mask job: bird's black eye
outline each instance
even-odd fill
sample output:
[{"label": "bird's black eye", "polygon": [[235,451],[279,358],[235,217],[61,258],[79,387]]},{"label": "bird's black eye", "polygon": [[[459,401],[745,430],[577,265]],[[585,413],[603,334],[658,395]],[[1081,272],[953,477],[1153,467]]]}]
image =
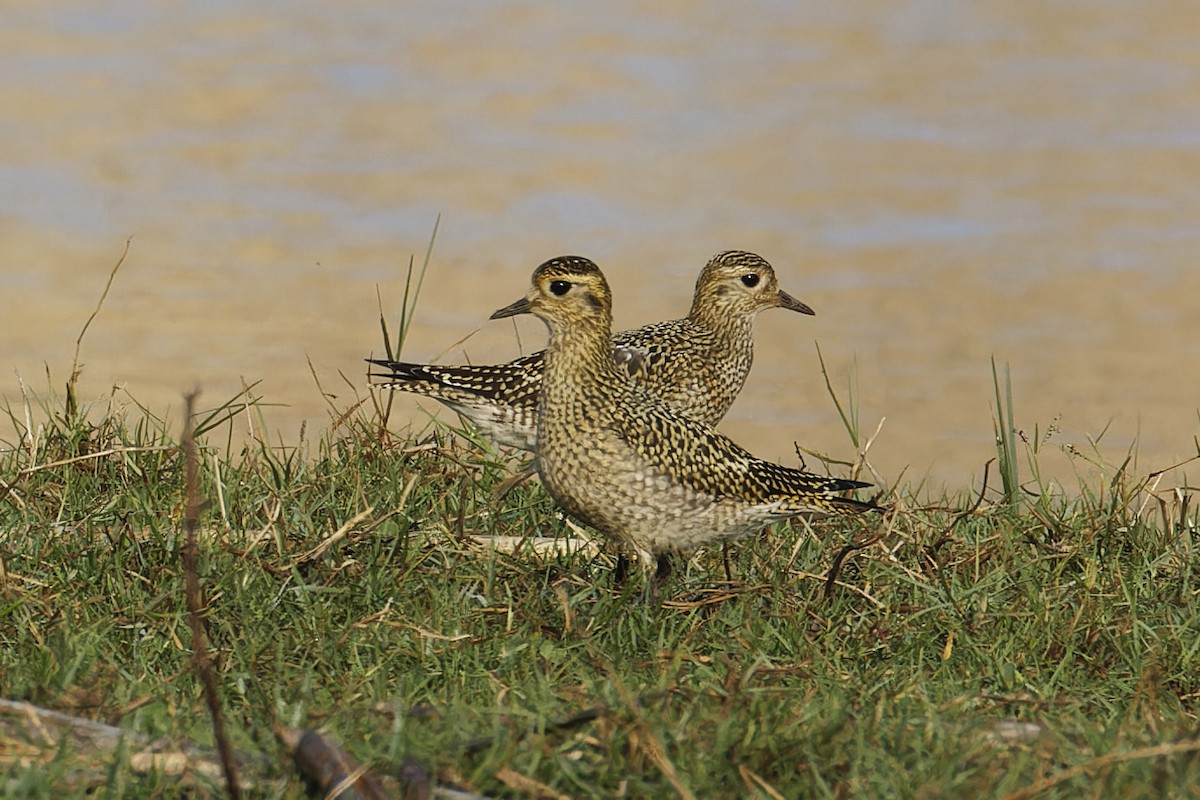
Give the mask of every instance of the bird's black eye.
[{"label": "bird's black eye", "polygon": [[753,288],[758,284],[760,279],[758,274],[754,273],[749,273],[741,276],[741,281],[746,287]]},{"label": "bird's black eye", "polygon": [[566,294],[570,289],[570,282],[563,280],[554,280],[549,284],[550,291],[555,295],[560,297]]}]

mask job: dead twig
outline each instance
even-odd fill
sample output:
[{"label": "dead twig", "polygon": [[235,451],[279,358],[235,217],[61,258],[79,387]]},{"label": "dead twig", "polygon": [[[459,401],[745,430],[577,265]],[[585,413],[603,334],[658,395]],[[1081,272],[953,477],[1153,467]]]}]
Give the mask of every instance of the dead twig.
[{"label": "dead twig", "polygon": [[225,780],[228,796],[233,800],[237,800],[241,797],[234,760],[224,724],[215,674],[212,667],[203,615],[205,610],[198,577],[199,550],[197,540],[198,521],[201,504],[198,487],[198,459],[193,434],[193,419],[194,405],[198,390],[185,395],[185,424],[182,441],[185,464],[185,501],[184,526],[186,541],[181,551],[182,564],[185,575],[185,591],[193,648],[193,665],[201,684],[212,721],[215,742]]},{"label": "dead twig", "polygon": [[126,240],[124,250],[111,271],[95,308],[84,324],[76,341],[72,370],[68,385],[69,397],[73,397],[73,387],[80,373],[79,356],[82,342],[90,325],[101,309],[106,299],[117,273],[123,264],[128,254],[132,240],[132,236]]},{"label": "dead twig", "polygon": [[1196,739],[1140,748],[1125,752],[1109,753],[1042,779],[1007,795],[1003,800],[1027,800],[1045,792],[1054,787],[1069,780],[1101,770],[1114,764],[1149,758],[1155,758],[1200,751],[1200,739]]},{"label": "dead twig", "polygon": [[[538,732],[545,734],[570,730],[608,715],[619,709],[614,709],[611,705],[603,704],[588,708],[569,716],[535,729],[531,729],[528,733]],[[469,741],[464,748],[466,754],[474,754],[484,751],[496,743],[499,739],[495,736],[486,736]],[[673,688],[651,692],[638,698],[638,702],[652,701],[665,697],[673,693]]]},{"label": "dead twig", "polygon": [[854,552],[868,547],[886,537],[892,531],[900,507],[894,504],[891,508],[883,529],[860,541],[852,542],[841,549],[835,557],[831,565],[826,578],[824,592],[825,599],[831,598],[835,587],[838,584],[838,577],[842,566],[846,558]]}]

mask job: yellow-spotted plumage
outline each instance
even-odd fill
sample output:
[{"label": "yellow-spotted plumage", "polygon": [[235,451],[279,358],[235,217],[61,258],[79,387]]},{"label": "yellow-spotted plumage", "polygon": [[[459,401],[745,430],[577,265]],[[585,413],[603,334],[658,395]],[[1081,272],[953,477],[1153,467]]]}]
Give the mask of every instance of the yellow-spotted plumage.
[{"label": "yellow-spotted plumage", "polygon": [[633,549],[649,565],[650,556],[672,552],[689,553],[698,547],[755,533],[771,523],[804,514],[855,513],[876,507],[868,503],[844,497],[840,493],[869,485],[857,481],[829,478],[760,460],[708,425],[665,405],[626,376],[612,358],[610,290],[597,265],[582,257],[564,256],[547,262],[536,269],[529,295],[492,315],[496,318],[531,312],[545,322],[551,334],[544,358],[534,463],[546,488],[563,508],[625,548]]}]

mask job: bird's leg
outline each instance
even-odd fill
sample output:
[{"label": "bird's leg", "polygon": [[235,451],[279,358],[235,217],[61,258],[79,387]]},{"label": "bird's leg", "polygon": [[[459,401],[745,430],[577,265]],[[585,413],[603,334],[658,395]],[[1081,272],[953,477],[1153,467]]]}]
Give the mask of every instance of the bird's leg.
[{"label": "bird's leg", "polygon": [[617,560],[614,570],[614,586],[621,586],[627,578],[629,573],[630,561],[626,554],[623,551],[618,553]]},{"label": "bird's leg", "polygon": [[665,581],[670,575],[672,571],[672,563],[668,553],[659,553],[656,558],[656,566],[653,578],[654,583],[660,583]]},{"label": "bird's leg", "polygon": [[[642,553],[641,562],[645,568],[644,573],[646,579],[645,583],[644,598],[647,603],[653,605],[658,605],[660,601],[660,591],[673,571],[673,563],[669,553],[660,553],[653,556],[649,553]],[[655,567],[652,576],[649,571],[650,558],[653,558]]]}]

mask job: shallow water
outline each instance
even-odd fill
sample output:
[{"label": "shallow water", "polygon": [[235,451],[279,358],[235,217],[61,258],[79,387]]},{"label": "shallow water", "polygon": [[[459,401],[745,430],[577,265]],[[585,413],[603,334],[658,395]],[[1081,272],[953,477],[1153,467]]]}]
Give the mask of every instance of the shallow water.
[{"label": "shallow water", "polygon": [[[993,454],[991,358],[1011,364],[1018,424],[1031,435],[1051,427],[1046,466],[1061,476],[1086,463],[1061,453],[1102,433],[1101,456],[1118,464],[1136,436],[1142,472],[1194,455],[1200,426],[1200,270],[1195,262],[1200,235],[1200,6],[1181,2],[992,4],[913,0],[830,4],[612,4],[564,9],[523,2],[409,3],[404,13],[372,3],[294,4],[7,3],[0,38],[0,363],[4,398],[19,399],[15,369],[33,389],[67,378],[76,339],[129,235],[131,252],[83,345],[83,397],[103,397],[115,383],[160,412],[180,408],[179,392],[198,383],[213,405],[260,377],[269,421],[286,441],[330,418],[307,362],[342,404],[366,383],[362,356],[381,353],[376,296],[398,309],[408,257],[423,254],[439,213],[442,222],[405,357],[483,362],[518,353],[512,322],[487,322],[488,313],[521,295],[536,264],[566,251],[595,258],[613,283],[619,327],[684,314],[698,268],[719,249],[753,249],[776,265],[783,288],[816,308],[815,319],[774,311],[761,316],[755,372],[721,429],[760,455],[795,464],[791,441],[849,460],[854,454],[819,375],[817,343],[840,392],[854,379],[861,427],[869,434],[887,417],[869,457],[883,475],[963,488]],[[398,419],[419,426],[437,404],[405,400]],[[516,323],[525,351],[545,341],[535,319]]]}]

